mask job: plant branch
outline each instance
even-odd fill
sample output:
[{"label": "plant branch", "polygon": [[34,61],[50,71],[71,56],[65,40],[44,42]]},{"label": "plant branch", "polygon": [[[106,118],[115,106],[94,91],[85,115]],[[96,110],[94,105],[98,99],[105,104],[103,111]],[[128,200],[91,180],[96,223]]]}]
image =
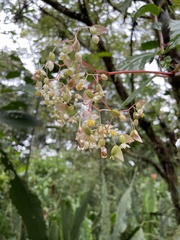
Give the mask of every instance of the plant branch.
[{"label": "plant branch", "polygon": [[[164,52],[164,42],[163,35],[161,30],[157,30],[157,32],[159,40],[160,48],[163,55]],[[158,24],[159,20],[158,22],[158,17],[154,15],[153,17],[154,23]],[[155,3],[151,0],[148,1],[153,4]]]},{"label": "plant branch", "polygon": [[82,64],[86,66],[96,73],[103,73],[107,75],[111,75],[126,74],[137,74],[141,73],[144,74],[142,73],[147,74],[156,74],[160,76],[173,76],[174,74],[174,72],[167,72],[157,71],[141,70],[129,70],[115,71],[109,72],[105,70],[97,70],[95,69],[87,63],[83,61]]},{"label": "plant branch", "polygon": [[66,7],[59,3],[52,0],[41,0],[46,3],[61,13],[71,18],[82,22],[89,26],[93,25],[92,23],[86,14],[72,11]]},{"label": "plant branch", "polygon": [[128,151],[125,152],[128,154],[128,155],[137,159],[140,159],[144,162],[154,167],[157,172],[163,179],[166,179],[166,177],[163,171],[158,164],[154,162],[154,161],[147,158],[141,156],[132,152]]}]

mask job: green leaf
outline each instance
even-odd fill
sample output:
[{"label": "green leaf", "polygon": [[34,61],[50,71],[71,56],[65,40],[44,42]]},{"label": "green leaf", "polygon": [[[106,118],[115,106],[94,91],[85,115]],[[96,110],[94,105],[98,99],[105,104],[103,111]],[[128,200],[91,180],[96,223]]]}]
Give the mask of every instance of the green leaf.
[{"label": "green leaf", "polygon": [[90,198],[91,194],[92,194],[93,188],[91,190],[84,194],[84,195],[81,202],[79,207],[76,210],[75,214],[72,228],[70,237],[71,236],[70,240],[78,240],[79,231],[83,220],[85,215],[86,211]]},{"label": "green leaf", "polygon": [[121,62],[121,64],[117,67],[121,70],[127,70],[140,69],[138,70],[144,69],[145,64],[147,63],[151,63],[153,60],[156,54],[156,52],[152,53],[151,51],[151,53],[147,52],[149,53],[144,53],[137,55],[132,56]]},{"label": "green leaf", "polygon": [[24,112],[18,111],[6,111],[0,110],[0,121],[1,123],[9,125],[11,127],[13,127],[19,129],[25,130],[30,127],[35,127],[39,125],[40,123],[40,121],[39,121],[33,116]]},{"label": "green leaf", "polygon": [[97,56],[102,58],[105,57],[111,57],[112,55],[112,53],[108,52],[103,51],[105,52],[100,52],[96,54]]},{"label": "green leaf", "polygon": [[133,18],[133,21],[136,21],[138,17],[142,16],[143,15],[148,12],[149,13],[151,13],[153,15],[158,16],[161,10],[162,9],[154,4],[150,3],[150,4],[143,5],[135,14]]},{"label": "green leaf", "polygon": [[179,51],[180,49],[180,20],[170,20],[169,23],[170,30],[171,32],[170,39],[170,43],[167,48],[166,51],[167,52],[172,49],[174,48],[178,48]]},{"label": "green leaf", "polygon": [[12,54],[11,53],[10,57],[12,60],[17,62],[22,63],[21,59],[19,57]]},{"label": "green leaf", "polygon": [[26,76],[25,75],[24,80],[26,83],[27,84],[32,84],[33,83],[32,76]]},{"label": "green leaf", "polygon": [[146,240],[144,233],[142,228],[139,228],[139,229],[130,240]]},{"label": "green leaf", "polygon": [[10,79],[18,77],[22,74],[21,73],[20,71],[10,71],[12,72],[8,72],[8,74],[6,76],[7,79]]},{"label": "green leaf", "polygon": [[110,214],[109,207],[110,209],[108,198],[108,194],[106,180],[104,175],[102,172],[102,182],[101,199],[101,217],[100,222],[101,226],[101,230],[99,238],[99,240],[109,240],[110,228]]},{"label": "green leaf", "polygon": [[162,27],[162,23],[158,22],[154,22],[153,25],[153,29],[156,30],[161,31]]},{"label": "green leaf", "polygon": [[147,183],[146,181],[146,186],[144,194],[143,203],[144,212],[149,214],[154,213],[156,213],[158,211],[157,206],[157,197],[154,187],[153,181],[152,179],[148,179]]},{"label": "green leaf", "polygon": [[130,186],[125,192],[122,197],[118,205],[117,213],[116,217],[116,221],[114,227],[112,236],[112,240],[119,240],[121,235],[126,229],[129,223],[128,215],[127,214],[131,207],[131,195],[132,187]]},{"label": "green leaf", "polygon": [[180,226],[179,224],[173,235],[171,238],[171,240],[179,240],[180,238]]},{"label": "green leaf", "polygon": [[125,14],[130,6],[131,6],[132,0],[125,0],[121,5],[120,10],[121,10],[123,14]]},{"label": "green leaf", "polygon": [[178,35],[179,37],[180,31],[180,20],[172,20],[172,18],[169,22],[169,25],[171,33],[171,39],[173,39],[177,37]]},{"label": "green leaf", "polygon": [[21,91],[29,94],[34,96],[35,94],[35,87],[31,84],[26,84],[24,85],[22,87],[22,85],[16,88],[17,91]]},{"label": "green leaf", "polygon": [[131,100],[134,100],[137,95],[143,91],[146,86],[147,84],[148,86],[148,84],[152,79],[153,78],[149,78],[149,79],[143,82],[140,87],[133,92],[122,104],[120,108],[121,110],[123,108],[127,105],[133,101]]},{"label": "green leaf", "polygon": [[16,102],[11,102],[7,105],[2,107],[1,110],[7,110],[5,111],[10,110],[22,110],[27,111],[28,105],[21,101],[14,101]]},{"label": "green leaf", "polygon": [[41,204],[38,198],[35,194],[30,191],[25,181],[18,176],[11,162],[7,156],[7,154],[1,150],[0,151],[0,158],[6,170],[10,173],[11,177],[10,184],[10,197],[14,206],[18,209],[17,210],[22,218],[27,230],[29,238],[32,240],[47,240],[46,229],[45,223],[43,217],[43,212],[41,206]]},{"label": "green leaf", "polygon": [[52,221],[50,225],[49,232],[49,236],[48,240],[59,240],[59,227],[56,221]]},{"label": "green leaf", "polygon": [[141,50],[145,51],[146,50],[150,50],[158,47],[159,46],[157,41],[148,41],[141,44]]},{"label": "green leaf", "polygon": [[69,200],[64,200],[61,205],[61,212],[62,226],[62,230],[63,240],[70,240],[70,233],[72,222],[72,209],[71,204]]}]

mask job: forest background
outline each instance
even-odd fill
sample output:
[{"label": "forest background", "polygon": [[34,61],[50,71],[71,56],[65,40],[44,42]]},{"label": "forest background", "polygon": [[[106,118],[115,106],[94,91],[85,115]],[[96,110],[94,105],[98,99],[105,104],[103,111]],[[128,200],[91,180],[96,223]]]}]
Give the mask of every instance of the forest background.
[{"label": "forest background", "polygon": [[[23,240],[28,239],[37,240],[80,240],[145,240],[176,240],[180,239],[180,155],[179,151],[180,143],[179,121],[180,117],[180,21],[179,17],[180,9],[180,2],[176,0],[133,1],[129,0],[123,1],[97,0],[93,1],[79,0],[75,1],[35,0],[25,0],[9,1],[0,2],[3,25],[2,39],[10,39],[12,44],[2,42],[0,61],[0,102],[0,157],[1,161],[0,178],[0,235],[2,240]],[[120,74],[108,76],[108,81],[103,81],[102,86],[106,93],[106,101],[111,108],[118,110],[123,103],[124,109],[143,99],[148,101],[144,108],[145,117],[138,119],[139,123],[137,129],[144,143],[132,142],[131,148],[123,150],[124,162],[117,160],[111,160],[109,156],[105,159],[101,158],[99,151],[95,149],[78,151],[75,136],[78,124],[68,124],[62,127],[52,117],[52,110],[41,104],[42,97],[35,97],[35,88],[36,82],[31,78],[35,71],[46,64],[50,52],[57,46],[54,53],[58,56],[61,51],[60,41],[73,38],[78,27],[100,25],[106,27],[108,32],[99,37],[100,41],[97,45],[92,42],[90,32],[83,29],[78,36],[84,61],[95,69],[111,72],[130,70]],[[117,120],[116,126],[122,130],[128,132],[130,128],[130,122],[123,123]],[[143,73],[133,73],[134,70],[148,70],[151,65],[151,71],[158,71],[163,74]],[[113,142],[109,141],[106,146],[108,150],[112,149]],[[108,123],[109,113],[103,115],[103,120]],[[52,75],[58,70],[54,69]]]}]

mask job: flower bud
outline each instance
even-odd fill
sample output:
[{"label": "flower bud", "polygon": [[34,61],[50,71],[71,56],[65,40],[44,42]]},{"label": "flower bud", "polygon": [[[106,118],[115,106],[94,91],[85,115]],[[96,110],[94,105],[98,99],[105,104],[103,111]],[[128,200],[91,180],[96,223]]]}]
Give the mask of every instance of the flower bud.
[{"label": "flower bud", "polygon": [[98,44],[99,42],[99,37],[97,35],[93,35],[92,38],[93,43]]},{"label": "flower bud", "polygon": [[119,139],[121,143],[125,143],[126,141],[125,137],[122,133],[119,138]]},{"label": "flower bud", "polygon": [[102,81],[103,80],[108,80],[108,79],[107,75],[103,74],[101,76]]},{"label": "flower bud", "polygon": [[68,96],[67,92],[64,92],[63,95],[63,101],[66,102],[67,102]]},{"label": "flower bud", "polygon": [[99,134],[102,134],[103,130],[103,128],[100,124],[100,126],[98,126],[97,131]]},{"label": "flower bud", "polygon": [[130,133],[130,137],[134,138],[135,135],[135,131],[134,133],[135,130],[132,130]]},{"label": "flower bud", "polygon": [[142,108],[141,103],[139,102],[136,103],[136,108],[138,109]]},{"label": "flower bud", "polygon": [[90,137],[88,139],[90,143],[95,143],[96,141],[95,136],[94,135],[90,135]]},{"label": "flower bud", "polygon": [[96,90],[97,92],[101,92],[102,90],[102,88],[100,84],[97,84],[96,86]]},{"label": "flower bud", "polygon": [[137,126],[138,126],[139,121],[137,120],[139,119],[135,119],[134,121],[134,125]]},{"label": "flower bud", "polygon": [[68,49],[66,45],[62,48],[62,52],[65,54],[66,54]]},{"label": "flower bud", "polygon": [[42,80],[42,73],[40,69],[38,69],[34,74],[32,77],[33,80],[40,81]]},{"label": "flower bud", "polygon": [[133,113],[133,118],[136,119],[140,118],[139,117],[139,114],[136,112]]},{"label": "flower bud", "polygon": [[47,64],[45,65],[47,69],[48,67],[49,71],[52,71],[54,69],[54,65],[53,61],[49,60],[45,63]]},{"label": "flower bud", "polygon": [[99,139],[98,144],[100,147],[104,147],[105,145],[105,140],[103,139]]},{"label": "flower bud", "polygon": [[41,88],[42,86],[42,82],[41,81],[37,81],[36,83],[36,87]]},{"label": "flower bud", "polygon": [[79,52],[77,52],[76,51],[75,56],[76,61],[81,62],[82,62],[82,54]]},{"label": "flower bud", "polygon": [[137,110],[138,114],[141,114],[139,115],[143,114],[143,109],[141,107],[139,110],[138,108],[138,112]]},{"label": "flower bud", "polygon": [[90,32],[92,35],[96,35],[97,33],[97,29],[93,26],[91,27],[90,28]]},{"label": "flower bud", "polygon": [[67,84],[70,89],[74,88],[74,81],[75,80],[71,79],[67,82],[69,83]]},{"label": "flower bud", "polygon": [[119,149],[120,148],[116,145],[112,147],[114,148],[111,149],[111,156],[115,156]]},{"label": "flower bud", "polygon": [[86,124],[83,128],[84,132],[89,136],[91,135],[91,130]]},{"label": "flower bud", "polygon": [[93,99],[94,95],[94,94],[91,90],[87,89],[86,91],[85,89],[85,94],[86,94],[88,98]]},{"label": "flower bud", "polygon": [[50,51],[48,59],[52,61],[53,63],[55,60],[55,55],[52,51],[51,53]]},{"label": "flower bud", "polygon": [[66,111],[68,115],[73,115],[74,111],[74,107],[75,106],[72,105],[68,106]]},{"label": "flower bud", "polygon": [[114,116],[119,117],[120,116],[120,112],[117,110],[113,109],[112,111],[111,109],[111,114]]},{"label": "flower bud", "polygon": [[49,83],[49,78],[44,78],[44,83],[47,84]]},{"label": "flower bud", "polygon": [[126,122],[127,119],[125,115],[121,114],[120,115],[119,117],[121,121]]},{"label": "flower bud", "polygon": [[101,156],[102,158],[106,158],[107,156],[107,151],[106,147],[101,147]]}]

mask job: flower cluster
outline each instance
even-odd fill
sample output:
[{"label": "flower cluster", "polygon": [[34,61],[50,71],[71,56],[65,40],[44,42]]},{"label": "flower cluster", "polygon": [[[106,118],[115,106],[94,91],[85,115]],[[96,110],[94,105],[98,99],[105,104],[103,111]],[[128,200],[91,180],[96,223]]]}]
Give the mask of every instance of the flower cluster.
[{"label": "flower cluster", "polygon": [[[62,42],[62,48],[57,60],[53,51],[49,53],[48,60],[42,69],[38,69],[32,77],[36,82],[36,96],[42,96],[43,100],[41,103],[53,109],[53,116],[62,127],[68,122],[71,123],[78,123],[78,128],[76,138],[78,142],[78,149],[100,149],[102,159],[108,157],[107,142],[111,141],[113,144],[110,155],[111,160],[117,158],[122,161],[124,160],[123,156],[122,149],[129,148],[129,144],[134,141],[142,142],[142,141],[136,129],[135,129],[138,124],[138,119],[144,116],[143,112],[143,108],[145,101],[141,100],[129,108],[125,110],[111,109],[105,101],[106,91],[103,90],[102,81],[108,81],[108,72],[96,70],[82,59],[82,54],[80,50],[80,44],[77,38],[79,30],[78,30],[75,35],[74,39]],[[92,42],[97,45],[99,41],[99,35],[103,34],[107,32],[106,28],[98,25],[95,25],[89,28],[92,35]],[[122,122],[129,120],[131,124],[131,129],[130,134],[122,133],[122,131],[113,125],[114,118]],[[101,115],[104,111],[109,112],[109,123],[103,123]],[[104,108],[99,108],[97,103],[103,103]],[[133,116],[130,115],[130,110],[134,109]]]}]

